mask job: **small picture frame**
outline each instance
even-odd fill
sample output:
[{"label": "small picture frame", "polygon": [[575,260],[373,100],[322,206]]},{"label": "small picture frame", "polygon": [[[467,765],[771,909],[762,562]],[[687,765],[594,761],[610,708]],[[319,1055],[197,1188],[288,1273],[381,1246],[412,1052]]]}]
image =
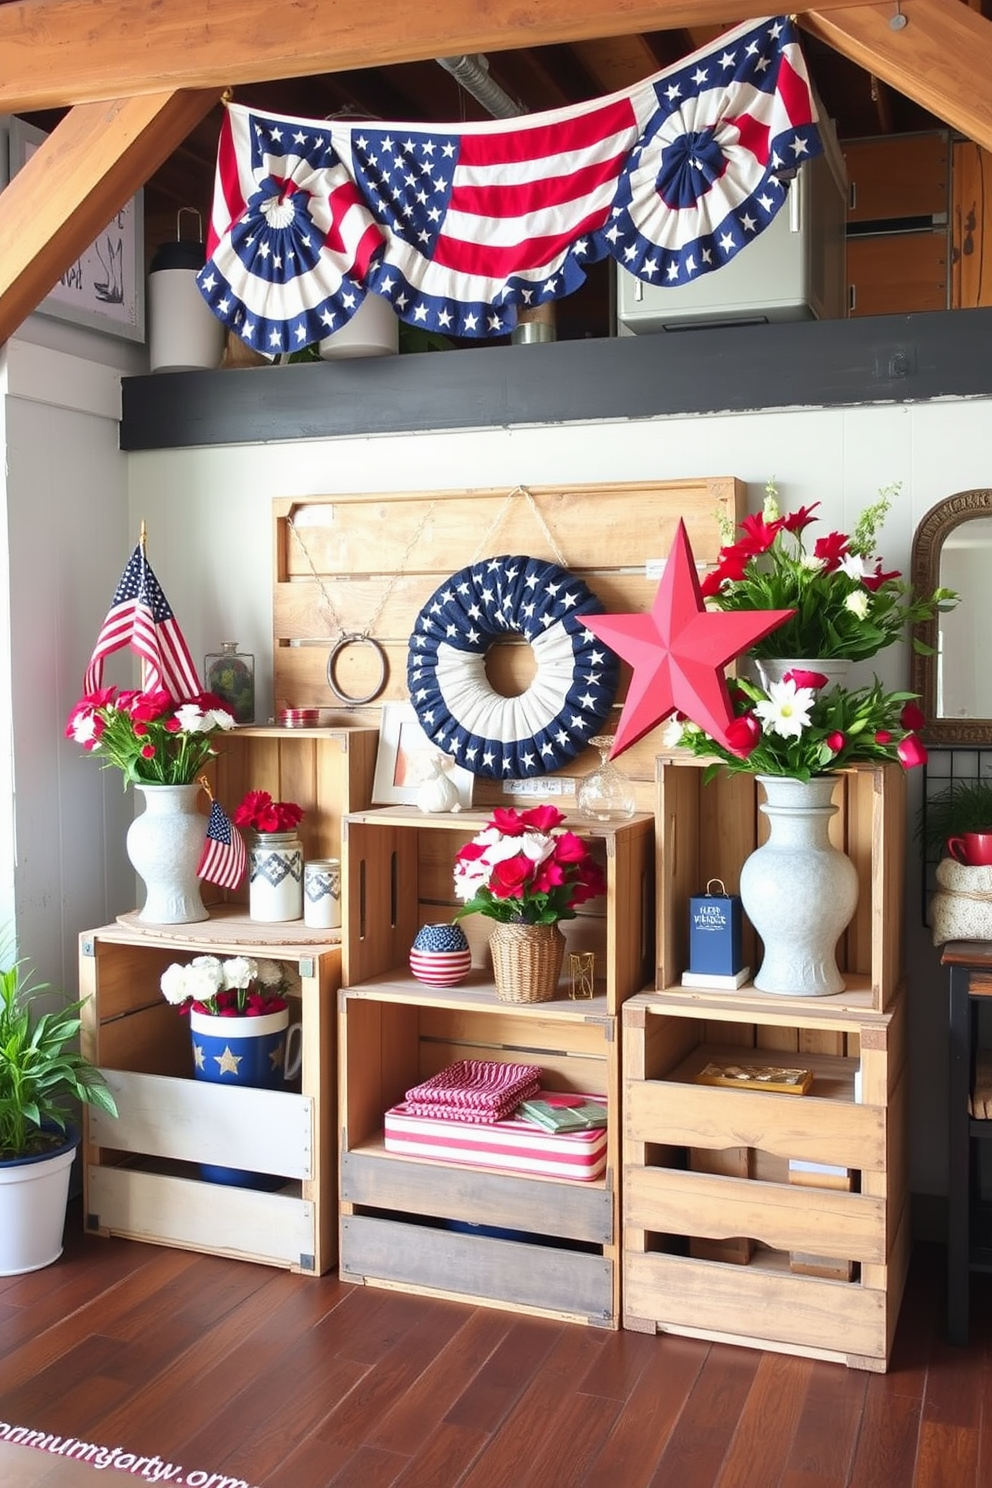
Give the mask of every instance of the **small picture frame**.
[{"label": "small picture frame", "polygon": [[[143,195],[140,191],[128,201],[66,272],[36,309],[38,314],[86,327],[123,339],[144,343],[145,327]],[[46,132],[13,115],[6,122],[9,174],[12,179],[46,138]],[[0,170],[0,186],[4,184],[5,172]]]},{"label": "small picture frame", "polygon": [[372,802],[376,805],[397,804],[416,804],[418,788],[429,778],[439,759],[444,772],[457,788],[459,809],[471,808],[475,776],[442,752],[424,733],[411,703],[384,703],[381,709],[379,742],[374,776]]}]

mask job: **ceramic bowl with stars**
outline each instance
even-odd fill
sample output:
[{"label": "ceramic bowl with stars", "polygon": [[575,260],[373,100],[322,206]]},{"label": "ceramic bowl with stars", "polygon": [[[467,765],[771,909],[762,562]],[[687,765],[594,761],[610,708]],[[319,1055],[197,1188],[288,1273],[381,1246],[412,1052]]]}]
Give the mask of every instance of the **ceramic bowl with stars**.
[{"label": "ceramic bowl with stars", "polygon": [[420,929],[410,950],[409,960],[411,972],[415,978],[427,985],[440,986],[456,985],[465,979],[471,969],[472,955],[465,933],[457,924],[427,924]]}]

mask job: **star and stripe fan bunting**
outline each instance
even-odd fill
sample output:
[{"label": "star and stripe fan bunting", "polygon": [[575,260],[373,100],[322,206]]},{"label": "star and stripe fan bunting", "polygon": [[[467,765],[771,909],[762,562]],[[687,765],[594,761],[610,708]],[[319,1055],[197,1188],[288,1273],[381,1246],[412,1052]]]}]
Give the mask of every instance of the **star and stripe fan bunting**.
[{"label": "star and stripe fan bunting", "polygon": [[197,876],[222,887],[236,889],[243,880],[247,864],[247,854],[242,836],[217,801],[212,799],[204,848],[197,871]]},{"label": "star and stripe fan bunting", "polygon": [[142,660],[142,686],[144,691],[165,690],[178,702],[200,697],[203,688],[183,634],[161,587],[147,560],[143,543],[138,542],[120,578],[109,610],[99,633],[85,676],[83,691],[88,695],[98,690],[102,683],[105,657],[128,645]]},{"label": "star and stripe fan bunting", "polygon": [[609,255],[644,282],[679,287],[730,262],[767,227],[787,198],[788,178],[821,147],[804,59],[792,23],[781,16],[741,25],[679,63],[622,92],[575,106],[521,118],[460,126],[306,120],[229,104],[220,137],[206,264],[197,280],[215,314],[256,350],[274,357],[309,345],[345,326],[370,291],[385,297],[401,320],[452,336],[481,338],[507,335],[521,311],[570,294],[583,282],[587,266]]}]

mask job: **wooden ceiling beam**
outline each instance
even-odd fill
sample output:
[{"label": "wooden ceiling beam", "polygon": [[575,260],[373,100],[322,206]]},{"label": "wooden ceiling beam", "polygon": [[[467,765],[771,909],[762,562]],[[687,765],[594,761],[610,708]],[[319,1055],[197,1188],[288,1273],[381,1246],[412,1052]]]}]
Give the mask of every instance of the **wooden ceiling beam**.
[{"label": "wooden ceiling beam", "polygon": [[[515,3],[495,10],[491,0],[391,0],[387,12],[362,0],[286,0],[276,8],[267,0],[120,0],[14,0],[0,6],[0,113],[24,113],[88,101],[183,89],[207,89],[444,56],[526,47],[698,25],[726,28],[753,17],[753,0],[544,0],[539,5]],[[853,0],[814,0],[821,13]],[[791,10],[802,11],[811,0],[800,0]]]},{"label": "wooden ceiling beam", "polygon": [[[992,149],[992,97],[988,81],[992,73],[992,24],[959,0],[901,0],[901,4],[890,3],[865,5],[840,11],[811,11],[800,17],[802,27],[876,77],[988,150]],[[891,22],[900,12],[907,24],[894,30]]]},{"label": "wooden ceiling beam", "polygon": [[0,216],[0,344],[8,338],[113,217],[218,101],[216,92],[189,93],[185,91],[74,106],[5,188]]}]

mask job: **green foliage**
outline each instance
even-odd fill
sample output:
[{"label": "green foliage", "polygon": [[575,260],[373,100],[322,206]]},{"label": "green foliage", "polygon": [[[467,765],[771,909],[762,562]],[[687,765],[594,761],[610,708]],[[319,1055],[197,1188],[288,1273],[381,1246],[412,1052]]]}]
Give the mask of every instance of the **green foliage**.
[{"label": "green foliage", "polygon": [[43,1124],[66,1130],[66,1104],[73,1098],[84,1104],[93,1104],[116,1115],[116,1103],[101,1073],[71,1046],[80,1034],[79,1001],[54,1011],[35,1013],[35,1000],[48,990],[44,984],[28,985],[23,979],[21,962],[0,971],[0,1159],[16,1158],[44,1150]]},{"label": "green foliage", "polygon": [[968,832],[992,831],[992,780],[954,781],[922,804],[917,823],[917,838],[931,855],[945,852],[947,839]]}]

